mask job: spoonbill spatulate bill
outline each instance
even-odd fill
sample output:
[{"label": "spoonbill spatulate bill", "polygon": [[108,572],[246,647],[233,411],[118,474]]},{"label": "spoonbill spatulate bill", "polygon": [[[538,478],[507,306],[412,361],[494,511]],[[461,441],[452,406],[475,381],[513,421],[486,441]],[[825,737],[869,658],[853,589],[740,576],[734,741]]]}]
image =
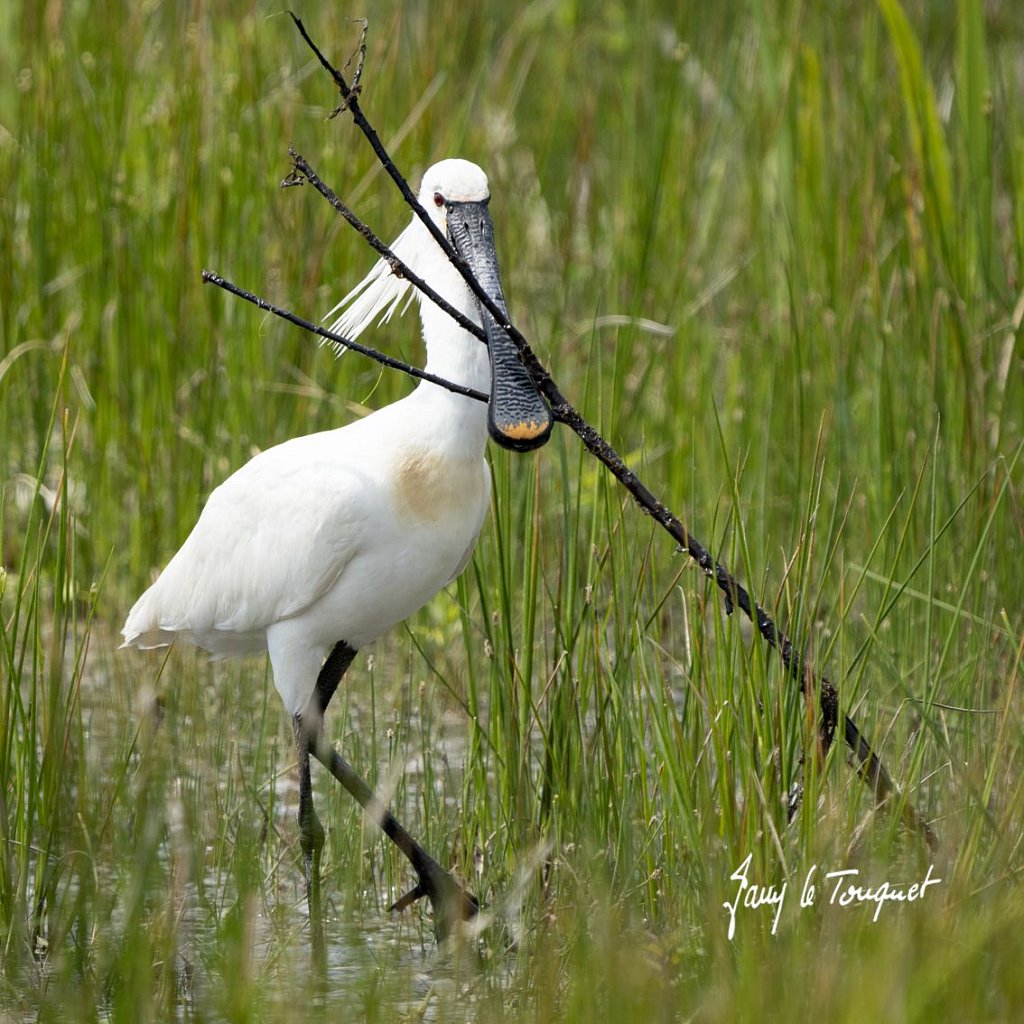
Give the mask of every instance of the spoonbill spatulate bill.
[{"label": "spoonbill spatulate bill", "polygon": [[[322,716],[355,653],[423,605],[463,570],[470,558],[489,503],[490,473],[484,454],[488,431],[503,446],[523,451],[544,444],[551,430],[551,412],[525,372],[507,332],[480,303],[422,222],[415,217],[391,248],[403,261],[445,300],[486,331],[486,345],[391,271],[383,259],[333,311],[335,332],[354,339],[377,318],[384,322],[418,295],[429,372],[491,395],[487,405],[425,381],[404,398],[346,426],[289,440],[257,455],[214,490],[190,535],[152,586],[136,601],[123,628],[124,646],[159,648],[177,641],[195,645],[220,658],[269,652],[275,685],[293,721],[300,780],[299,827],[311,910],[319,901],[319,862],[325,834],[312,803],[309,747],[325,743]],[[432,166],[423,177],[419,200],[456,249],[499,310],[505,312],[489,211],[488,180],[479,166],[451,158]]]}]

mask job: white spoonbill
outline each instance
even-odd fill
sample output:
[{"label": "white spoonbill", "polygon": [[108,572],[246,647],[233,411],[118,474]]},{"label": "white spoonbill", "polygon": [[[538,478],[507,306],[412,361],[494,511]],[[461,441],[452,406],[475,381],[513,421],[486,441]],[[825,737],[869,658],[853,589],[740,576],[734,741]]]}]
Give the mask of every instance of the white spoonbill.
[{"label": "white spoonbill", "polygon": [[[480,304],[424,225],[416,217],[391,248],[442,297],[487,332],[486,346],[422,295],[420,309],[429,372],[492,395],[489,406],[423,381],[409,396],[346,426],[289,440],[257,455],[213,491],[192,532],[153,585],[136,601],[123,628],[124,645],[150,649],[179,641],[199,646],[218,658],[269,652],[276,687],[293,720],[300,779],[299,825],[310,904],[318,903],[319,861],[325,835],[312,803],[309,745],[321,742],[323,713],[356,651],[414,612],[463,570],[471,555],[489,503],[490,473],[484,454],[488,430],[505,446],[522,450],[542,445],[551,431],[551,413],[523,370],[508,334]],[[419,199],[500,309],[504,308],[489,212],[487,178],[479,166],[451,158],[432,166],[423,177]],[[333,329],[353,339],[380,315],[383,323],[394,313],[410,285],[381,260],[333,312],[345,309]]]}]

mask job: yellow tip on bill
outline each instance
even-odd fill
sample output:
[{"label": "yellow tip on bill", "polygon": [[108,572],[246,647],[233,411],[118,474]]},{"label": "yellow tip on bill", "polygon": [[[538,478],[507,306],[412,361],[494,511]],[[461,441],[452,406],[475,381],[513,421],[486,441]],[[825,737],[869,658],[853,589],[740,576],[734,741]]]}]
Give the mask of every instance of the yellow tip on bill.
[{"label": "yellow tip on bill", "polygon": [[548,424],[531,420],[523,421],[500,428],[503,435],[514,440],[531,440],[541,435],[547,430]]}]

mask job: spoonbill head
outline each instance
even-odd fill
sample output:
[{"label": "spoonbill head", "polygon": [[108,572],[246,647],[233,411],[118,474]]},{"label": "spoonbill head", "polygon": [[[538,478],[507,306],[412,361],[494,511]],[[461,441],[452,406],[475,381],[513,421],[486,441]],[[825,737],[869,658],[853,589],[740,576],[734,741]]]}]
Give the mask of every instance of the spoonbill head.
[{"label": "spoonbill head", "polygon": [[[475,163],[453,157],[432,166],[424,175],[418,199],[438,228],[443,231],[503,316],[501,323],[477,301],[456,267],[442,256],[433,236],[416,216],[391,247],[394,253],[456,308],[471,310],[467,315],[485,328],[491,373],[488,428],[492,438],[503,447],[525,452],[546,443],[553,424],[550,410],[528,376],[506,327],[509,317],[498,270],[493,225],[488,209],[490,195],[486,175]],[[412,297],[410,281],[396,276],[383,258],[375,265],[368,276],[327,315],[344,310],[330,326],[333,332],[355,339],[378,315],[386,323],[397,310],[404,311]],[[450,321],[448,314],[419,292],[425,339],[428,344]]]},{"label": "spoonbill head", "polygon": [[[489,502],[490,475],[484,452],[488,432],[507,447],[526,449],[544,443],[551,429],[550,412],[518,360],[506,327],[482,306],[425,226],[415,217],[393,245],[394,251],[446,301],[486,330],[487,345],[458,325],[430,299],[419,296],[428,371],[492,395],[488,406],[425,381],[406,397],[344,427],[291,439],[258,454],[213,491],[189,537],[126,617],[123,646],[160,647],[179,641],[208,650],[215,658],[269,652],[275,684],[293,720],[300,779],[299,824],[310,904],[318,904],[319,858],[325,836],[312,804],[309,764],[310,745],[324,743],[321,719],[354,653],[413,612],[459,574],[469,561]],[[508,323],[495,251],[487,178],[479,166],[453,158],[432,166],[423,177],[420,201],[472,270]],[[386,322],[402,303],[411,301],[410,285],[383,260],[334,308],[336,332],[354,339],[376,319]]]}]

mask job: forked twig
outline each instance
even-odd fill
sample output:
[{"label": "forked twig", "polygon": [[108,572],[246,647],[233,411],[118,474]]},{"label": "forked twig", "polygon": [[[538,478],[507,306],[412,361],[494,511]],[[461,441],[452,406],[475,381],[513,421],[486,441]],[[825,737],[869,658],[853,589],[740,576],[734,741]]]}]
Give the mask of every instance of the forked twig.
[{"label": "forked twig", "polygon": [[[364,18],[350,18],[349,21],[361,24],[360,38],[356,50],[345,64],[345,71],[355,62],[355,68],[353,72],[351,84],[348,91],[351,96],[356,97],[361,93],[361,79],[365,61],[366,51],[366,41],[368,33],[368,20]],[[347,109],[349,100],[344,98],[342,103],[332,111],[328,119],[332,119]]]}]

